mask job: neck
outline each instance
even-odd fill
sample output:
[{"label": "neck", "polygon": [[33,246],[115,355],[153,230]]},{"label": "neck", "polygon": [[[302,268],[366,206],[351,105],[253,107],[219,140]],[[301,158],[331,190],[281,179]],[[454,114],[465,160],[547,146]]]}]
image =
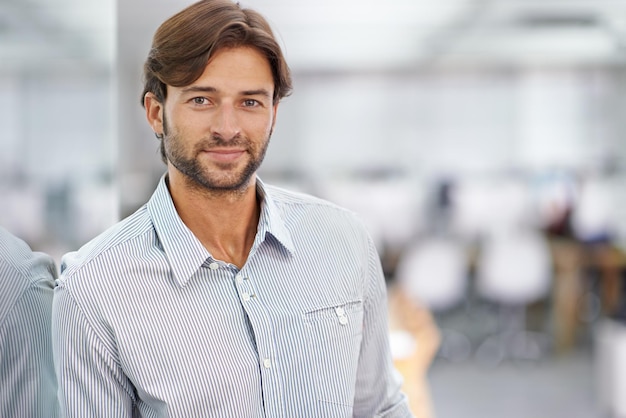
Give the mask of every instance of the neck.
[{"label": "neck", "polygon": [[260,205],[256,193],[256,176],[252,178],[244,189],[233,191],[213,191],[191,186],[185,182],[180,173],[174,174],[170,171],[168,175],[168,187],[177,211],[181,219],[192,232],[197,237],[214,259],[221,260],[242,268],[246,261],[255,238],[260,214]]}]

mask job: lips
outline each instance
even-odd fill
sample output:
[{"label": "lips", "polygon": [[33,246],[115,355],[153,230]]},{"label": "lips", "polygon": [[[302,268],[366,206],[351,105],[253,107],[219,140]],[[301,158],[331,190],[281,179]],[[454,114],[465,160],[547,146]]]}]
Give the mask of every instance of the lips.
[{"label": "lips", "polygon": [[207,155],[212,159],[216,161],[223,162],[231,162],[236,160],[242,156],[245,152],[245,150],[239,149],[211,149],[203,152]]}]

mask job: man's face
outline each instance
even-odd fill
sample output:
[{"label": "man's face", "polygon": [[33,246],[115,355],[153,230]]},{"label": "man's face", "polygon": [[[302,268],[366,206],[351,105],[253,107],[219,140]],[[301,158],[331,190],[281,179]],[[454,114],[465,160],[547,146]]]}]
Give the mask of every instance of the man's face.
[{"label": "man's face", "polygon": [[235,191],[245,189],[264,158],[274,124],[277,105],[272,102],[274,83],[270,66],[266,58],[257,50],[247,47],[219,50],[211,59],[202,75],[191,85],[179,88],[168,86],[168,93],[162,116],[165,151],[169,168],[180,171],[193,186],[215,191]]}]

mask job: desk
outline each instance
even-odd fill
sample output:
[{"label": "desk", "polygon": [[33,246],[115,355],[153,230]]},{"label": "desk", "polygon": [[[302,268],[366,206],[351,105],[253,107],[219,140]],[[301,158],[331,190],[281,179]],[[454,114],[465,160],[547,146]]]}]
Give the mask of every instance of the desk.
[{"label": "desk", "polygon": [[574,240],[561,238],[551,239],[550,244],[554,266],[554,273],[553,298],[554,308],[553,315],[555,332],[554,339],[554,346],[556,354],[562,354],[568,351],[574,346],[579,329],[582,323],[580,316],[581,309],[588,308],[584,305],[585,281],[585,275],[592,268],[599,273],[600,285],[600,297],[602,308],[602,314],[609,315],[615,312],[621,304],[622,286],[621,274],[626,267],[626,256],[623,251],[611,244],[586,245]]}]

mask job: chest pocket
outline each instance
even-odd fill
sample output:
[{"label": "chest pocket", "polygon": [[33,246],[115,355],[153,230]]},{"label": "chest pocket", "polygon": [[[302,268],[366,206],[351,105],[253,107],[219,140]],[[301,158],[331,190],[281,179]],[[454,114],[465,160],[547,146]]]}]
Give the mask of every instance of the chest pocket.
[{"label": "chest pocket", "polygon": [[363,301],[357,300],[317,309],[305,313],[305,321],[309,334],[309,343],[306,348],[309,352],[311,371],[315,381],[318,400],[328,406],[334,405],[341,414],[335,416],[345,416],[346,411],[350,413],[354,398],[357,368],[363,331]]}]

